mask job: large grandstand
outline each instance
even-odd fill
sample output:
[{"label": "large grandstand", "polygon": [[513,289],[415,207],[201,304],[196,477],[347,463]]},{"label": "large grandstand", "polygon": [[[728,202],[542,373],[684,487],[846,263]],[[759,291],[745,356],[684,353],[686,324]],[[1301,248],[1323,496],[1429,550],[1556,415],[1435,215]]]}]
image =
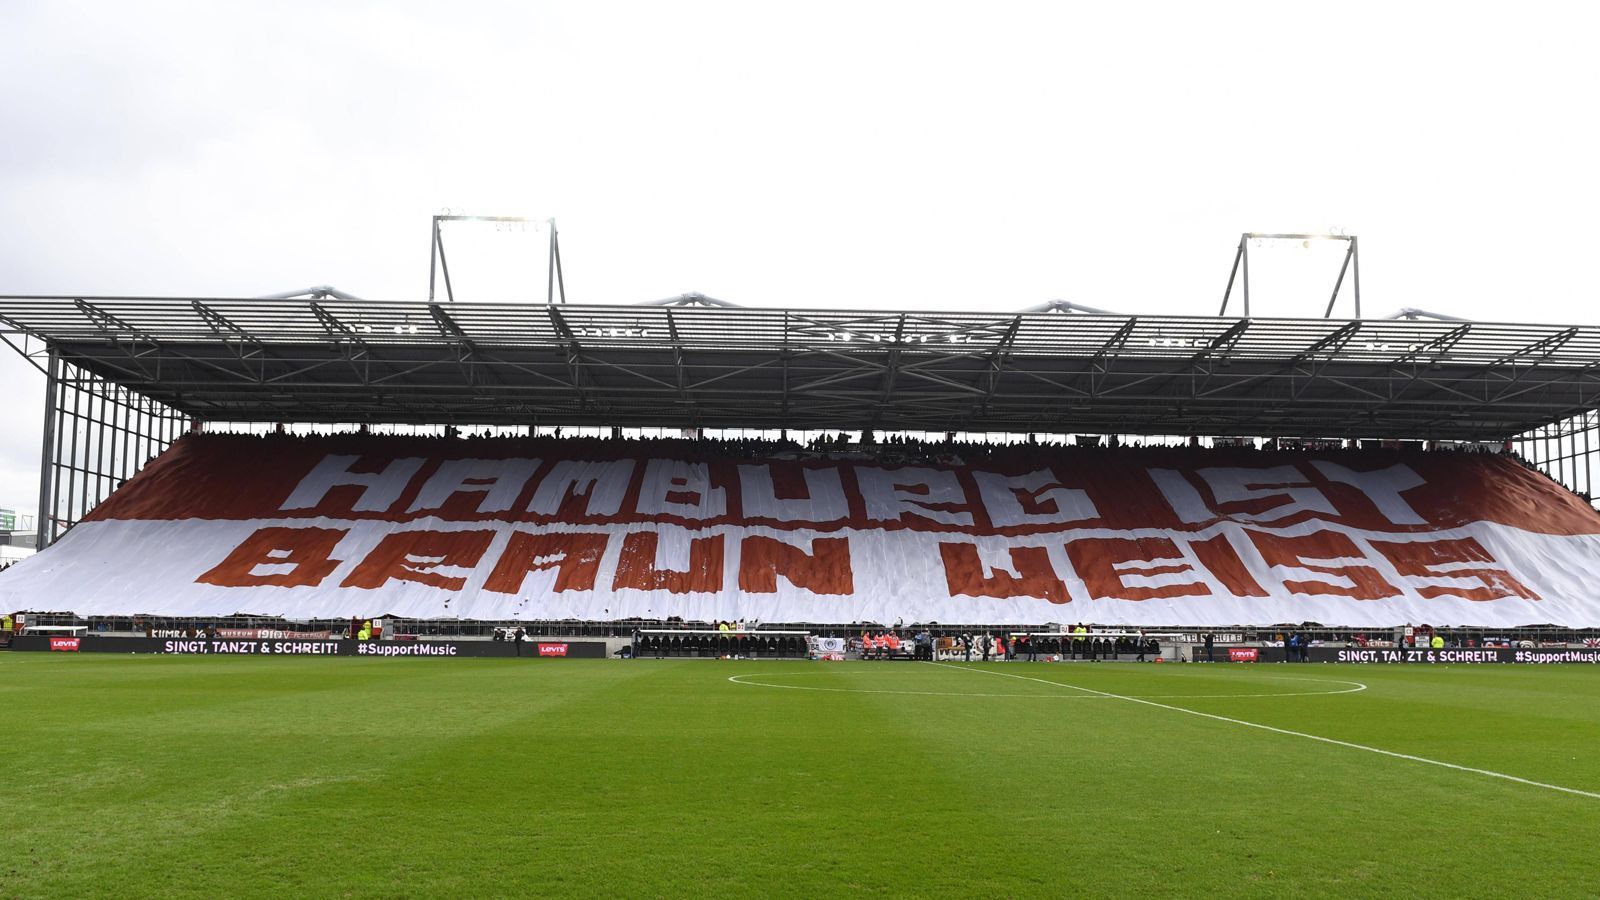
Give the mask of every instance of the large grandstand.
[{"label": "large grandstand", "polygon": [[1600,547],[1600,519],[1585,501],[1600,333],[1588,328],[1416,320],[1288,320],[1086,314],[1065,303],[1010,315],[742,309],[694,295],[639,307],[372,302],[324,296],[307,299],[0,298],[0,333],[49,376],[39,544],[55,546],[0,578],[0,607],[94,617],[339,619],[359,615],[421,620],[996,625],[1090,621],[1110,626],[1403,625],[1596,628],[1600,613],[1582,578]]},{"label": "large grandstand", "polygon": [[1373,628],[1408,622],[1505,628],[1540,623],[1592,628],[1600,617],[1583,572],[1600,553],[1600,517],[1582,500],[1500,454],[1455,450],[1275,450],[902,443],[821,451],[783,442],[542,438],[416,438],[352,434],[330,437],[195,435],[183,437],[40,556],[0,582],[0,607],[40,610],[39,598],[71,598],[71,611],[90,617],[220,617],[244,613],[298,620],[380,615],[416,619],[922,624],[1090,622],[1131,627],[1252,625],[1304,621]]}]

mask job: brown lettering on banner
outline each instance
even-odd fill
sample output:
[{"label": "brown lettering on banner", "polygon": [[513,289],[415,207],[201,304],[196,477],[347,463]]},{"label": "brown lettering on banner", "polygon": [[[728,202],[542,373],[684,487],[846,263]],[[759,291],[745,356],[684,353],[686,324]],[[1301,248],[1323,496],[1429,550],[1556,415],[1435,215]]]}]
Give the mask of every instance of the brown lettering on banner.
[{"label": "brown lettering on banner", "polygon": [[1227,534],[1221,534],[1204,541],[1191,540],[1188,545],[1195,556],[1229,594],[1238,597],[1266,597],[1270,595],[1256,580],[1245,565]]},{"label": "brown lettering on banner", "polygon": [[664,590],[674,593],[714,592],[721,590],[724,555],[724,538],[721,534],[690,540],[687,570],[677,571],[658,568],[656,564],[660,535],[655,532],[635,532],[625,535],[613,583],[613,589]]},{"label": "brown lettering on banner", "polygon": [[1247,532],[1269,566],[1286,570],[1278,573],[1284,587],[1293,593],[1311,595],[1338,595],[1360,600],[1375,600],[1396,596],[1401,592],[1385,580],[1378,570],[1358,563],[1365,560],[1365,553],[1347,536],[1338,532],[1325,530],[1298,537],[1282,536],[1253,531]]},{"label": "brown lettering on banner", "polygon": [[455,568],[469,569],[476,566],[490,546],[496,532],[485,530],[458,531],[413,530],[390,533],[363,559],[340,586],[373,589],[379,588],[391,580],[409,581],[447,590],[460,590],[466,583],[466,575],[448,574],[436,570]]},{"label": "brown lettering on banner", "polygon": [[744,538],[740,544],[739,585],[741,590],[753,593],[776,593],[779,574],[796,587],[816,594],[839,595],[854,593],[849,541],[845,538],[815,538],[809,555],[803,548],[772,538],[752,535]]},{"label": "brown lettering on banner", "polygon": [[1139,601],[1211,594],[1210,588],[1198,581],[1150,586],[1129,586],[1124,579],[1131,577],[1187,574],[1196,579],[1200,574],[1183,556],[1176,544],[1168,538],[1087,538],[1066,543],[1066,552],[1078,575],[1084,582],[1092,598]]},{"label": "brown lettering on banner", "polygon": [[538,534],[518,531],[512,534],[507,546],[484,585],[486,590],[498,593],[519,594],[527,575],[532,572],[553,569],[557,570],[552,589],[556,592],[593,590],[609,536],[602,532],[552,533]]},{"label": "brown lettering on banner", "polygon": [[944,565],[948,588],[951,596],[991,597],[998,598],[1033,597],[1064,605],[1072,600],[1067,588],[1060,579],[1050,561],[1047,548],[1041,547],[1009,547],[1009,555],[1016,574],[998,569],[987,575],[976,545],[971,543],[939,543],[939,549]]},{"label": "brown lettering on banner", "polygon": [[333,550],[349,531],[342,529],[268,527],[256,530],[217,565],[197,578],[196,582],[225,587],[273,586],[284,587],[316,586],[343,562],[332,558]]},{"label": "brown lettering on banner", "polygon": [[[1496,567],[1494,558],[1479,542],[1469,536],[1464,538],[1406,542],[1369,541],[1375,549],[1391,562],[1399,573],[1423,597],[1457,596],[1474,601],[1486,601],[1514,597],[1535,600],[1541,599],[1503,568]],[[1454,579],[1477,579],[1482,587],[1465,587],[1449,584]]]}]

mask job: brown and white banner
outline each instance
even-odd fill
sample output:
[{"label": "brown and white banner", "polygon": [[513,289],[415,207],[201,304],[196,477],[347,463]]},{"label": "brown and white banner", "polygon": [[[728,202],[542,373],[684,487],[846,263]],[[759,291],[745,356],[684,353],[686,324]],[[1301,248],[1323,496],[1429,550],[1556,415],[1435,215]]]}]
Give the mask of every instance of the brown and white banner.
[{"label": "brown and white banner", "polygon": [[1011,448],[979,460],[908,464],[815,458],[707,459],[696,445],[540,439],[448,440],[351,436],[317,438],[185,437],[50,549],[0,575],[0,608],[70,609],[81,614],[224,615],[239,612],[307,618],[371,616],[606,620],[631,617],[816,622],[1086,622],[1134,626],[1305,622],[1374,627],[1409,621],[1442,624],[1600,626],[1592,572],[1600,567],[1600,518],[1580,499],[1508,458],[1471,454],[1403,452]]}]

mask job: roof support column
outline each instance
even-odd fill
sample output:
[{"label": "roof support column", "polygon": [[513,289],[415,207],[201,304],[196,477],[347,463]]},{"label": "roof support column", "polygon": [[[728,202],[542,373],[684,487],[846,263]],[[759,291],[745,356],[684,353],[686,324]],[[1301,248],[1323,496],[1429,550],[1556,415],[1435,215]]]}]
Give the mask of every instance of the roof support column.
[{"label": "roof support column", "polygon": [[36,527],[36,550],[43,550],[53,539],[53,530],[50,526],[53,511],[52,482],[51,477],[55,454],[59,361],[56,351],[51,349],[48,356],[43,435],[41,453],[40,483]]}]

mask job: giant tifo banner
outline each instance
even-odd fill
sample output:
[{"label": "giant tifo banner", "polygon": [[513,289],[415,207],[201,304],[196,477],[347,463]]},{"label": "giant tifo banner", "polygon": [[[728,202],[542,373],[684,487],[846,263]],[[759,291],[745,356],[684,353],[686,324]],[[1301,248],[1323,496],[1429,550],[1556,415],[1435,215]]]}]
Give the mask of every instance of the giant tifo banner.
[{"label": "giant tifo banner", "polygon": [[372,616],[610,620],[631,617],[805,622],[1092,623],[1106,625],[1222,625],[1314,622],[1373,627],[1399,623],[1600,626],[1600,518],[1584,502],[1508,457],[1422,452],[1015,448],[977,459],[895,464],[877,458],[704,458],[697,444],[538,439],[453,440],[349,435],[323,438],[200,436],[182,439],[46,551],[0,574],[0,608],[73,610],[81,614],[212,616],[243,612],[296,618]]}]

